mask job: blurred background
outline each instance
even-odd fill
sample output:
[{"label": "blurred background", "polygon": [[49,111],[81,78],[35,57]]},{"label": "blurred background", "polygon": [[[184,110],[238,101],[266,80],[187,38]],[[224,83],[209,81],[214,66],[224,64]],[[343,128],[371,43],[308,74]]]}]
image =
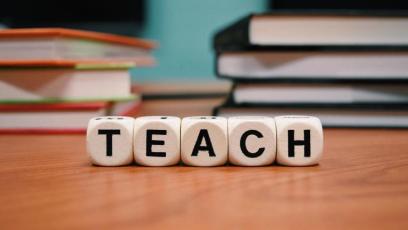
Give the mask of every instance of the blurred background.
[{"label": "blurred background", "polygon": [[[408,33],[405,32],[408,26],[407,2],[400,0],[374,0],[370,1],[338,0],[210,0],[202,1],[180,0],[165,1],[153,0],[64,0],[60,1],[48,0],[26,1],[25,0],[2,1],[0,9],[0,28],[31,28],[58,27],[94,31],[122,35],[154,42],[159,46],[145,50],[157,63],[149,68],[137,64],[122,71],[124,87],[117,87],[119,91],[135,97],[134,101],[139,107],[143,99],[143,109],[131,116],[165,114],[178,116],[208,114],[228,116],[237,115],[261,115],[300,114],[315,115],[322,119],[324,125],[339,127],[408,127]],[[26,81],[14,77],[28,71],[24,68],[15,69],[10,73],[6,62],[2,80],[11,92],[17,88],[19,92],[4,94],[0,105],[17,104],[20,115],[25,108],[20,105],[44,103],[48,109],[58,111],[57,104],[50,106],[50,102],[69,102],[67,106],[72,106],[72,98],[61,96],[57,101],[55,96],[45,95],[41,100],[15,100],[19,96],[34,92],[40,95],[38,88],[26,90]],[[108,97],[111,90],[102,90],[90,85],[87,89],[82,81],[76,87],[80,92],[106,94],[101,97],[81,97],[77,92],[70,96],[83,100],[119,103],[123,98]],[[254,34],[267,35],[267,44],[257,44],[239,39],[248,39]],[[46,65],[26,75],[44,76],[56,67]],[[7,36],[2,40],[5,50],[9,50],[12,56],[22,47],[10,45]],[[118,84],[117,78],[105,71],[95,70],[95,75],[105,73],[111,82]],[[268,25],[252,31],[252,23],[260,20],[262,25],[263,17]],[[70,70],[73,74],[90,74],[74,68]],[[216,99],[210,102],[197,102],[189,99]],[[69,88],[71,79],[67,79],[61,88]],[[17,110],[17,107],[4,106],[3,111]],[[314,44],[307,44],[310,38],[317,38]],[[3,52],[3,61],[11,57]],[[34,84],[39,78],[29,77]],[[269,29],[277,23],[283,23],[273,29]],[[56,57],[51,57],[51,61],[61,61]],[[84,77],[79,80],[86,82],[90,78]],[[126,56],[126,52],[120,51],[119,55]],[[49,89],[55,93],[55,88],[51,85]],[[15,113],[8,117],[14,121]],[[244,24],[235,24],[242,19]],[[105,84],[98,79],[95,83]],[[22,55],[29,53],[22,49]],[[7,127],[9,121],[2,121]],[[32,119],[28,113],[27,120]],[[234,31],[238,26],[240,31]]]},{"label": "blurred background", "polygon": [[150,39],[159,42],[159,48],[154,52],[158,65],[154,68],[132,70],[132,77],[139,82],[149,81],[176,80],[184,79],[193,80],[215,80],[213,68],[214,58],[211,45],[212,37],[216,30],[237,19],[252,12],[263,12],[270,6],[270,2],[266,0],[243,1],[229,0],[220,1],[216,0],[200,1],[179,0],[169,1],[152,0],[148,1],[138,0],[76,0],[64,1],[42,0],[34,1],[17,0],[13,1],[3,1],[0,10],[0,15],[2,27],[20,28],[33,27],[64,27],[113,33]]},{"label": "blurred background", "polygon": [[33,1],[19,0],[3,1],[0,8],[0,16],[2,27],[20,28],[25,27],[64,27],[90,30],[120,34],[151,39],[159,43],[159,48],[154,52],[158,65],[154,68],[132,70],[133,79],[140,82],[169,80],[184,80],[211,81],[215,80],[214,66],[215,58],[212,47],[212,38],[215,32],[244,16],[250,13],[257,13],[275,9],[392,9],[397,10],[406,9],[405,1],[389,1],[313,0],[254,0],[248,1],[226,0],[221,1],[217,0],[196,1],[182,0],[163,1],[157,0],[144,1],[140,0],[76,0],[64,1],[42,0]]}]

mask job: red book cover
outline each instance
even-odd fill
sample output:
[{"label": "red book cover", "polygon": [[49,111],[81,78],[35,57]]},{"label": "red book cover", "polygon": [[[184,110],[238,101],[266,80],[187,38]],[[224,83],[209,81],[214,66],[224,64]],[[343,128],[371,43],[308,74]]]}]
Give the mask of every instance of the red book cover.
[{"label": "red book cover", "polygon": [[0,104],[0,112],[14,112],[18,111],[22,112],[31,111],[63,111],[94,110],[98,110],[104,108],[108,106],[108,102],[93,102],[91,103],[61,103],[39,104]]}]

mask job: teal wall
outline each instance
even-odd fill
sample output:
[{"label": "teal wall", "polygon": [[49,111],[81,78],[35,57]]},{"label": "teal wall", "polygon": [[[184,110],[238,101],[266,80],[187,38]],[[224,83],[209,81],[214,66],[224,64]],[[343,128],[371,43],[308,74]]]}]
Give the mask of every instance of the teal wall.
[{"label": "teal wall", "polygon": [[134,80],[139,82],[148,81],[180,81],[185,79],[192,80],[215,80],[213,68],[214,62],[214,55],[211,43],[214,32],[245,15],[254,12],[261,12],[265,10],[267,6],[267,1],[261,0],[242,1],[237,0],[147,0],[146,12],[147,14],[145,26],[142,33],[142,37],[155,40],[161,46],[153,53],[159,64],[153,68],[137,69],[132,70],[132,75]]}]

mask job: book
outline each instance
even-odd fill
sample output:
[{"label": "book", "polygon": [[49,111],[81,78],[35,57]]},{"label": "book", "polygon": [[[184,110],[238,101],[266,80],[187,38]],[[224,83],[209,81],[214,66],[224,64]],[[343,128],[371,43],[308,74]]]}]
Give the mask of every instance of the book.
[{"label": "book", "polygon": [[34,28],[30,29],[10,29],[0,30],[0,66],[31,66],[35,65],[46,66],[50,64],[64,66],[72,66],[79,62],[95,64],[105,62],[110,63],[114,61],[119,62],[128,62],[136,64],[138,66],[154,65],[154,60],[150,53],[155,47],[155,43],[145,40],[117,35],[86,31],[58,28]]},{"label": "book", "polygon": [[127,68],[113,68],[109,66],[105,69],[91,68],[92,69],[82,68],[78,69],[74,68],[0,68],[0,103],[44,103],[67,102],[74,102],[114,100],[127,100],[135,97],[131,92],[131,79],[130,74]]},{"label": "book", "polygon": [[117,115],[124,116],[132,116],[137,112],[140,107],[140,100],[130,100],[132,101],[117,102],[113,103],[107,102],[71,103],[41,104],[9,105],[0,105],[0,134],[8,134],[13,133],[17,134],[26,133],[42,133],[46,134],[51,133],[85,133],[87,128],[87,123],[91,118],[99,116]]},{"label": "book", "polygon": [[404,28],[408,28],[408,13],[405,11],[349,11],[345,10],[329,11],[296,11],[274,10],[269,13],[263,14],[251,14],[217,32],[214,38],[214,46],[217,51],[240,50],[274,48],[279,47],[309,49],[307,48],[317,49],[342,46],[360,48],[368,47],[375,48],[380,48],[389,46],[399,48],[408,46],[408,31]]},{"label": "book", "polygon": [[359,51],[361,52],[351,51],[275,51],[270,50],[267,51],[222,52],[218,54],[216,61],[216,74],[221,78],[233,79],[239,81],[257,81],[280,82],[388,82],[407,82],[408,78],[408,51]]},{"label": "book", "polygon": [[370,128],[408,128],[408,108],[405,106],[388,106],[385,108],[381,106],[368,106],[366,107],[358,105],[350,106],[307,106],[296,106],[298,107],[281,105],[269,106],[240,106],[225,104],[215,108],[213,112],[213,116],[224,116],[224,117],[257,115],[258,116],[267,116],[300,115],[316,116],[320,119],[324,127],[348,127],[359,128],[363,127]]},{"label": "book", "polygon": [[308,104],[306,105],[321,104],[371,104],[408,104],[408,84],[316,84],[278,84],[237,83],[231,93],[232,101],[236,104],[257,104],[261,105],[276,104]]}]

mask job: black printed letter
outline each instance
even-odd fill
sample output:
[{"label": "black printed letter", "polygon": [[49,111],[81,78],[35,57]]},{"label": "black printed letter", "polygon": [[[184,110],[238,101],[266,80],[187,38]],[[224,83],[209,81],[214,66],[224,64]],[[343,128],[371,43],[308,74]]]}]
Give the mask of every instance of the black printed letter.
[{"label": "black printed letter", "polygon": [[[192,156],[197,156],[199,151],[208,151],[210,157],[214,157],[216,156],[209,136],[208,130],[204,129],[201,129],[197,138],[197,140],[194,147],[192,152]],[[205,146],[201,146],[201,143],[204,138],[205,142]]]},{"label": "black printed letter", "polygon": [[146,156],[157,157],[166,157],[166,152],[152,152],[152,145],[164,145],[165,143],[164,141],[160,140],[152,140],[152,136],[155,135],[165,135],[167,134],[167,130],[152,130],[148,129],[146,132]]},{"label": "black printed letter", "polygon": [[288,156],[291,157],[295,157],[295,145],[304,145],[304,157],[310,157],[311,153],[310,152],[311,147],[310,142],[310,130],[304,130],[304,140],[294,140],[294,130],[288,130]]},{"label": "black printed letter", "polygon": [[264,147],[260,148],[255,152],[249,152],[247,148],[246,147],[246,140],[249,135],[253,135],[259,138],[262,138],[263,136],[259,131],[255,130],[249,130],[245,132],[244,132],[242,136],[241,135],[240,144],[241,150],[245,156],[249,157],[250,158],[254,158],[258,157],[264,153],[265,149]]},{"label": "black printed letter", "polygon": [[106,135],[106,155],[108,156],[112,156],[112,143],[113,135],[120,135],[120,130],[116,129],[108,130],[110,129],[100,129],[102,130],[98,130],[98,135]]}]

